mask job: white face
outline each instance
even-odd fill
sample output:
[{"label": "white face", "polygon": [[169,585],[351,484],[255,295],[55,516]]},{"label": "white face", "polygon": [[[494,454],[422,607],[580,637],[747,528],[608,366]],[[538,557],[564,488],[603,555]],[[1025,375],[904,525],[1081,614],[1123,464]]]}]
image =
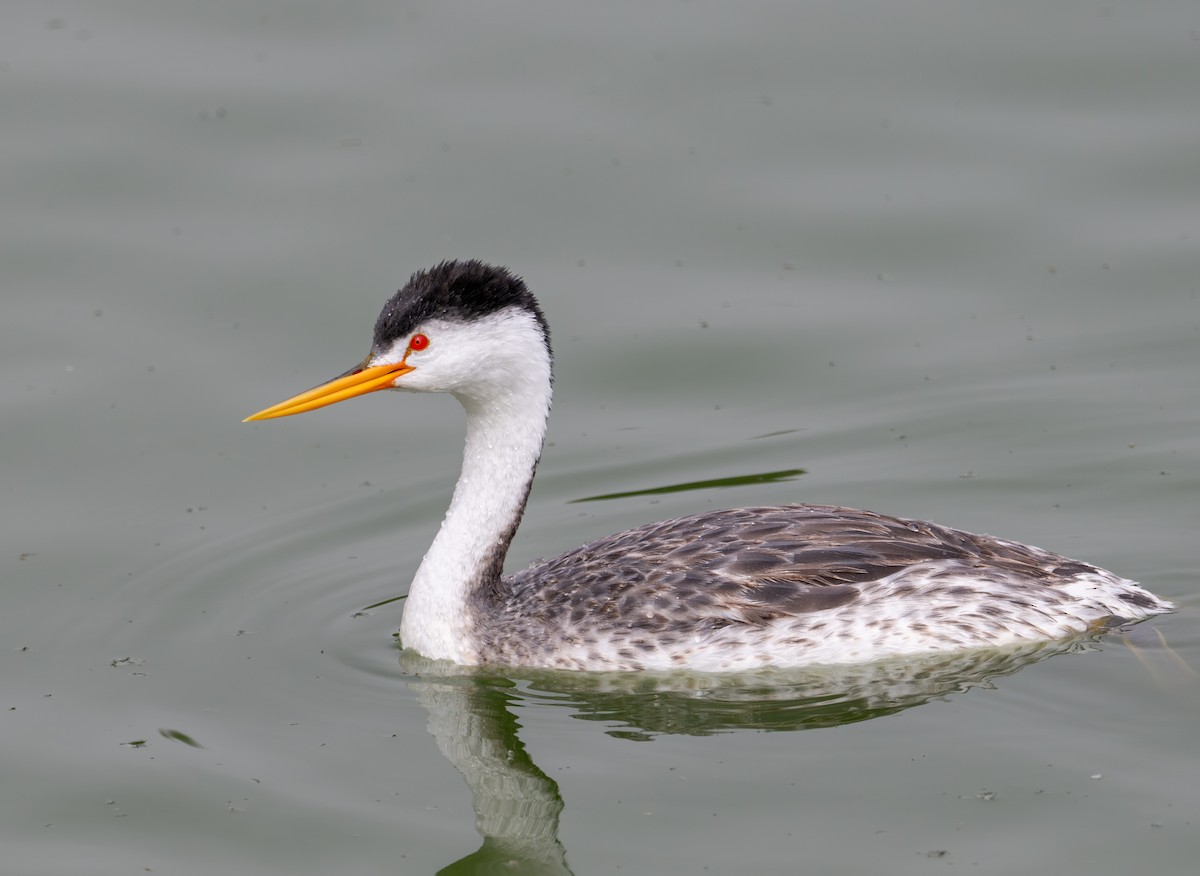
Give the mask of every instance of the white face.
[{"label": "white face", "polygon": [[[431,319],[418,326],[412,334],[395,342],[389,350],[371,358],[370,365],[394,364],[404,361],[414,369],[396,378],[392,388],[403,391],[448,392],[465,399],[481,399],[508,395],[526,385],[548,383],[550,378],[550,360],[539,328],[532,314],[517,308],[510,308],[467,323]],[[429,340],[424,349],[412,340],[422,335]]]}]

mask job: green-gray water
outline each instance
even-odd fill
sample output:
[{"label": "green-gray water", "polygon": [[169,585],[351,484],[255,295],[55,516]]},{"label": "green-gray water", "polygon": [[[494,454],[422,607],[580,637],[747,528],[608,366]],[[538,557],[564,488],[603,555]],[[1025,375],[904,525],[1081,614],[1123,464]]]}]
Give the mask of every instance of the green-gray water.
[{"label": "green-gray water", "polygon": [[[1194,2],[832,3],[157,3],[71,1],[0,8],[0,276],[1,294],[0,872],[7,874],[424,874],[524,861],[514,872],[637,873],[1191,873],[1200,854],[1200,634],[1200,254],[1200,15]],[[1108,567],[1179,603],[1181,612],[1085,649],[739,679],[439,678],[394,649],[403,592],[442,515],[457,471],[463,417],[452,399],[381,394],[289,420],[243,426],[240,418],[342,371],[364,355],[378,308],[412,271],[451,256],[503,262],[525,276],[550,317],[559,365],[549,442],[510,567],[642,522],[719,506],[807,501],[858,506],[1016,538]]]}]

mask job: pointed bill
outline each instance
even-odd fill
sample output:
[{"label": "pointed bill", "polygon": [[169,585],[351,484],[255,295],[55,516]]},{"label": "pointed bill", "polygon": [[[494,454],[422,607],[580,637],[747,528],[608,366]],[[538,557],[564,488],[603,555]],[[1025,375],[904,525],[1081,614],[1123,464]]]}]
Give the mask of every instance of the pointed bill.
[{"label": "pointed bill", "polygon": [[312,410],[374,391],[390,388],[395,379],[413,370],[413,366],[401,363],[371,366],[366,364],[368,360],[330,381],[286,400],[246,418],[243,422],[255,421],[293,415]]}]

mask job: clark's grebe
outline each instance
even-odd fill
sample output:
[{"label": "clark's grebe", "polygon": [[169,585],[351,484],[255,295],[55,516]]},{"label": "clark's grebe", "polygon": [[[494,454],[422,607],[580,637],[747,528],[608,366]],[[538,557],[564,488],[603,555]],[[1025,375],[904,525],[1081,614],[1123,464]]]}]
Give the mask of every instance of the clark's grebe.
[{"label": "clark's grebe", "polygon": [[715,511],[646,525],[595,541],[510,575],[502,575],[505,556],[523,513],[542,448],[552,393],[552,356],[546,319],[524,282],[506,269],[460,260],[417,273],[381,310],[370,353],[360,365],[323,385],[249,417],[248,421],[291,415],[380,389],[450,392],[466,408],[467,432],[462,471],[445,518],[412,583],[400,629],[401,643],[428,657],[469,665],[492,664],[594,670],[691,669],[717,671],[869,661],[901,654],[956,650],[1064,638],[1169,611],[1173,607],[1137,585],[1105,570],[1019,543],[865,511],[830,506],[796,505]]}]

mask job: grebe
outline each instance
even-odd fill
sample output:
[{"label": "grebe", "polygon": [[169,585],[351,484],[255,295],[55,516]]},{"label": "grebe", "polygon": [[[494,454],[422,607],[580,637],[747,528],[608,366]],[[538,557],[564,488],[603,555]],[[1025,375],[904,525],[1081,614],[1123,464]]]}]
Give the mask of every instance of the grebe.
[{"label": "grebe", "polygon": [[400,627],[401,644],[428,657],[469,665],[489,664],[589,670],[691,669],[716,672],[871,661],[892,656],[1060,639],[1150,617],[1174,608],[1134,583],[1097,567],[1019,543],[860,510],[821,505],[791,505],[706,512],[638,527],[592,542],[508,576],[502,573],[506,553],[520,522],[541,453],[552,396],[552,356],[547,321],[524,282],[506,269],[472,261],[448,261],[416,274],[385,305],[375,325],[371,351],[361,364],[333,380],[247,418],[257,420],[297,414],[379,389],[450,393],[466,410],[467,430],[462,470],[441,527],[414,576]]}]

